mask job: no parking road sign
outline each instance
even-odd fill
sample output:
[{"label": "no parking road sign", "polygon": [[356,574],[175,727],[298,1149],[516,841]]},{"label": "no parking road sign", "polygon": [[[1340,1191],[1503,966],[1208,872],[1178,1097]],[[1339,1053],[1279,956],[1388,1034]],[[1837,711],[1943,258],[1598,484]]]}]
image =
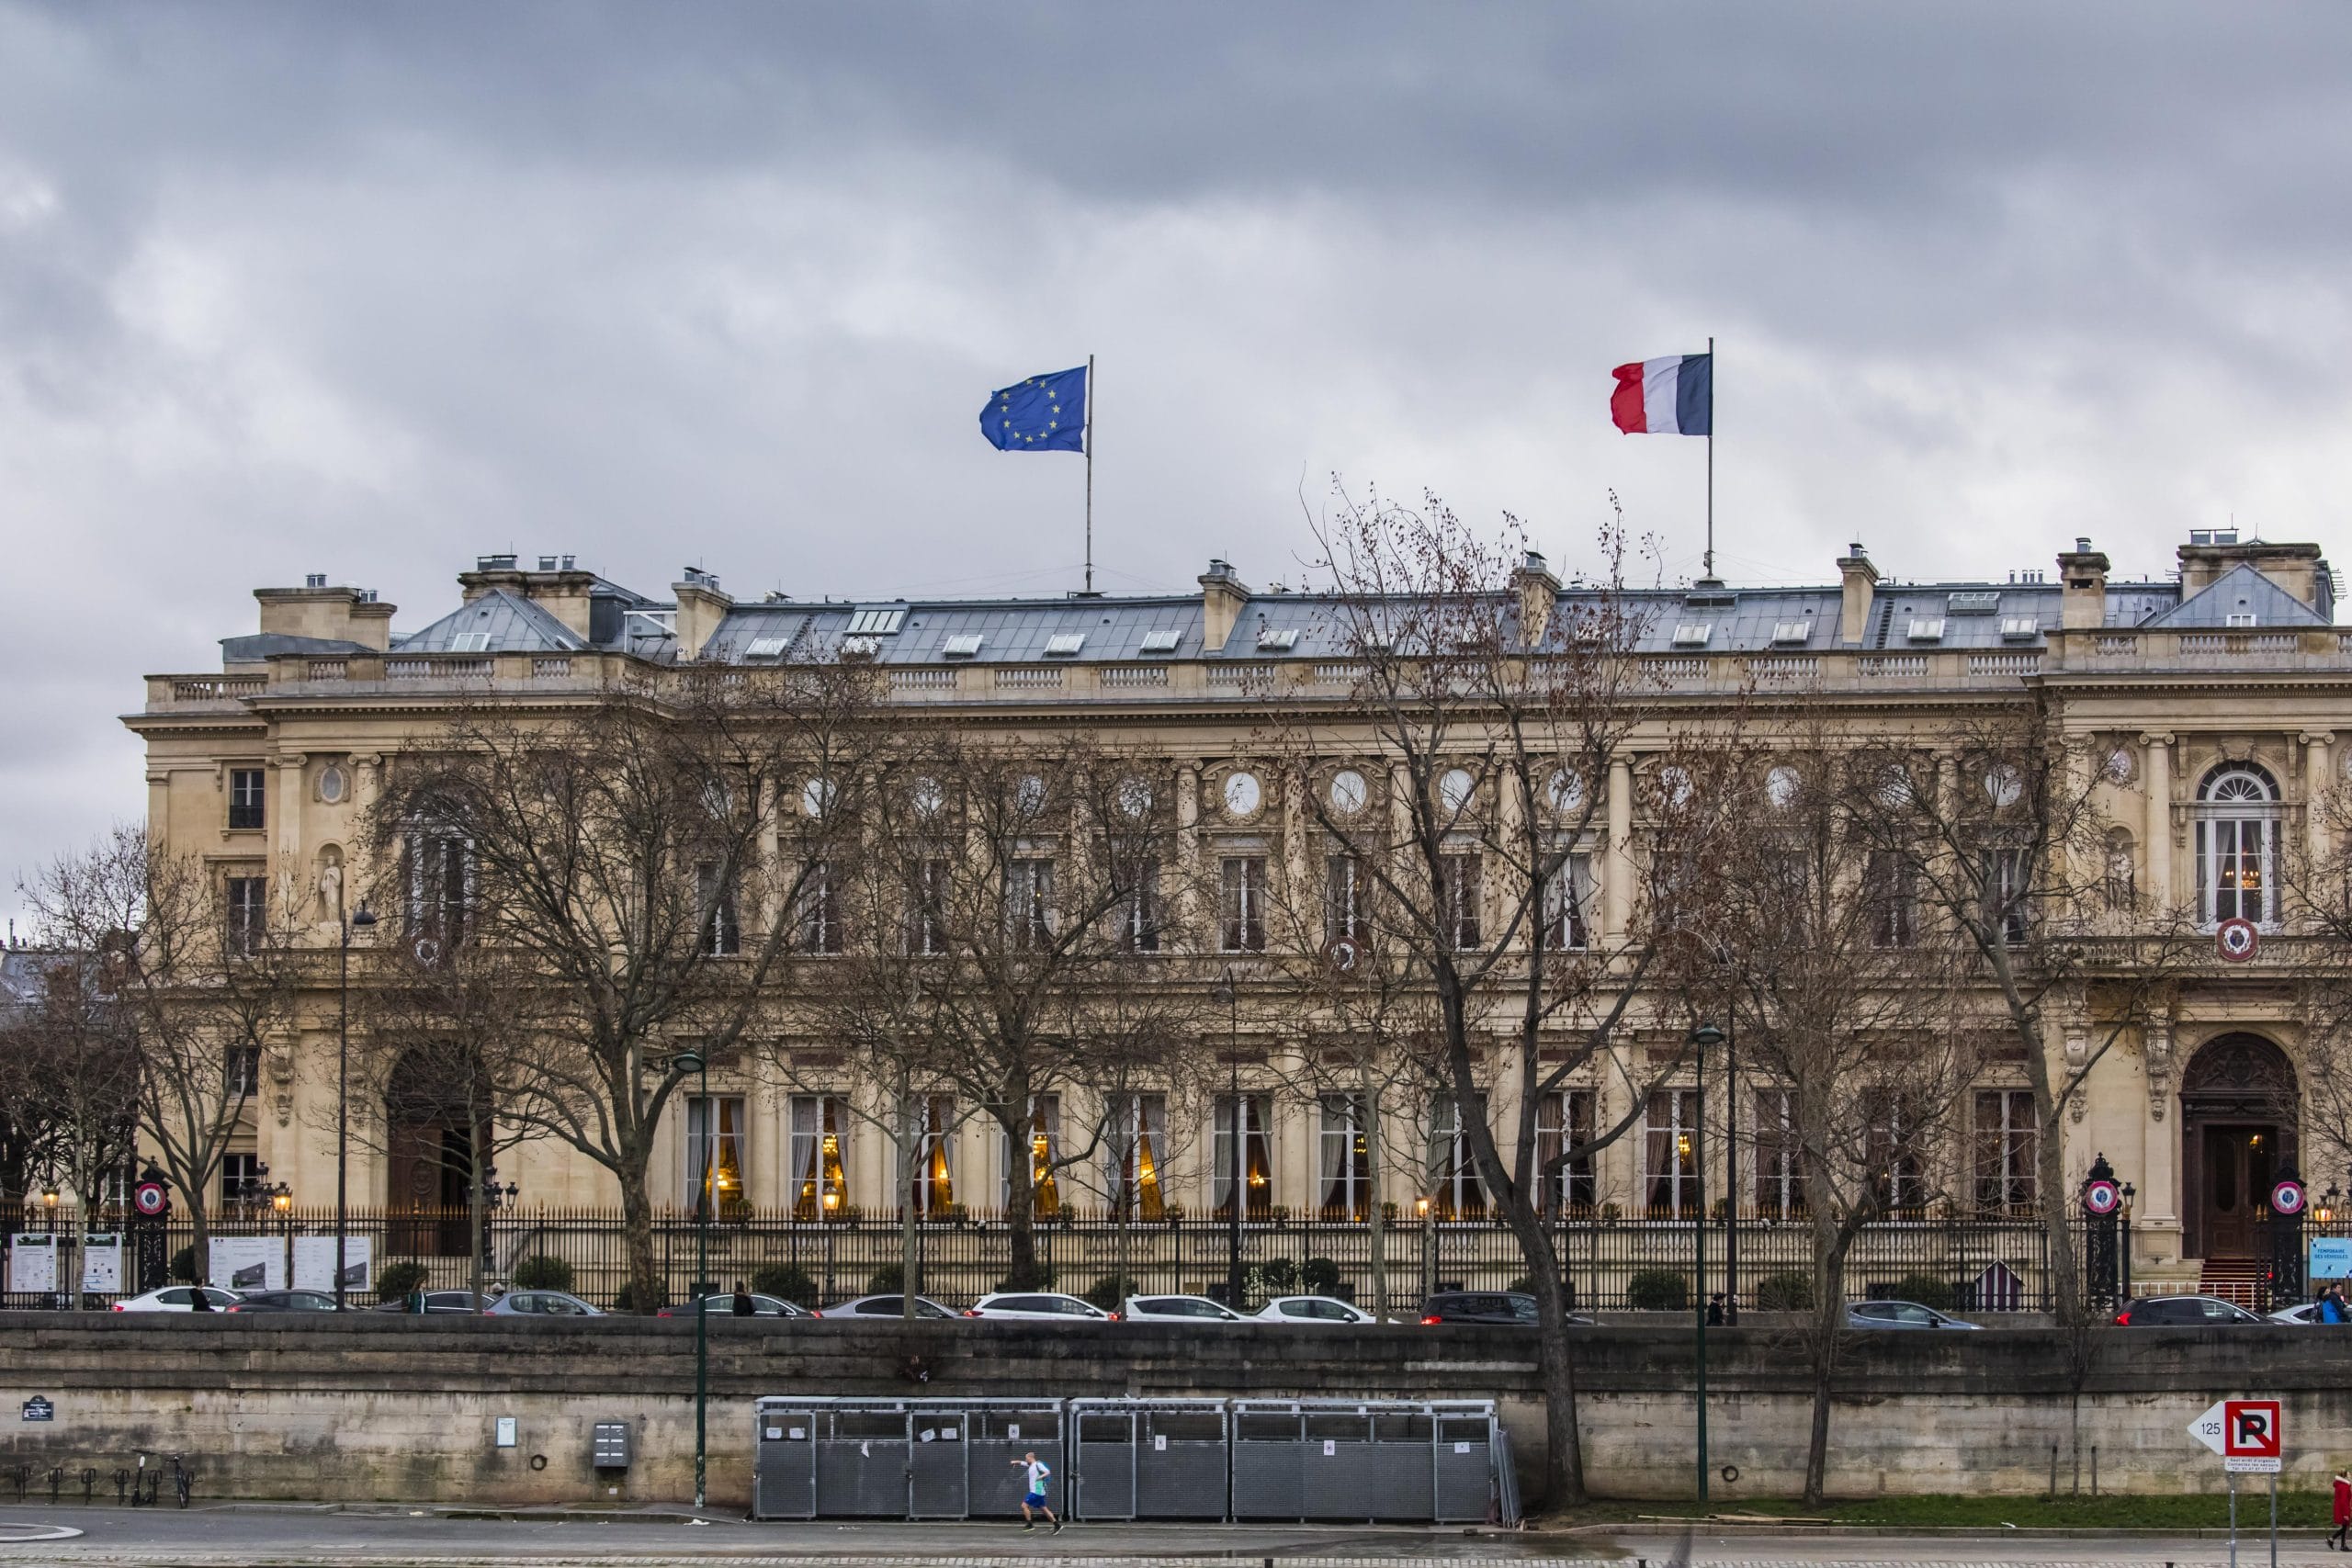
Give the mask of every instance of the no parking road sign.
[{"label": "no parking road sign", "polygon": [[2217,1402],[2189,1425],[2188,1433],[2225,1460],[2225,1470],[2233,1473],[2278,1473],[2282,1467],[2282,1424],[2280,1402],[2274,1400],[2234,1399]]}]

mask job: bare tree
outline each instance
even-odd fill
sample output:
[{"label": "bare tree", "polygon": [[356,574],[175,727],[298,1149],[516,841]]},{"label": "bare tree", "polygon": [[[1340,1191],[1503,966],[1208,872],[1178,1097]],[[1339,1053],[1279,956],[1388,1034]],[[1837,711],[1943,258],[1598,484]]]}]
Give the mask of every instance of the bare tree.
[{"label": "bare tree", "polygon": [[43,990],[42,970],[75,955],[18,949],[17,987],[0,995],[0,1246],[15,1235],[35,1181],[51,1162],[60,1129],[55,1102],[51,1096],[36,1028]]},{"label": "bare tree", "polygon": [[2300,1103],[2279,1106],[2281,1119],[2296,1125],[2305,1170],[2352,1168],[2352,788],[2339,784],[2308,803],[2308,829],[2290,851],[2281,844],[2279,873],[2284,916],[2296,943],[2301,1008],[2304,1022]]},{"label": "bare tree", "polygon": [[832,862],[854,846],[865,771],[880,742],[870,669],[828,662],[747,671],[684,668],[612,686],[556,714],[488,704],[462,713],[401,755],[374,816],[375,863],[394,881],[377,902],[400,912],[399,939],[429,961],[467,942],[516,955],[544,989],[545,1004],[501,1101],[503,1117],[564,1144],[612,1174],[624,1215],[632,1309],[652,1313],[666,1295],[654,1258],[650,1166],[662,1114],[685,1076],[676,1053],[689,1043],[711,1056],[735,1050],[799,930],[792,912],[826,882]]},{"label": "bare tree", "polygon": [[[1564,597],[1541,559],[1480,538],[1433,501],[1422,511],[1345,496],[1317,528],[1332,639],[1352,668],[1351,686],[1337,701],[1277,703],[1270,735],[1300,781],[1307,854],[1366,880],[1373,916],[1364,963],[1389,966],[1426,998],[1425,1049],[1453,1105],[1486,1200],[1521,1247],[1539,1309],[1551,1499],[1570,1506],[1585,1500],[1566,1281],[1552,1227],[1558,1178],[1635,1125],[1647,1096],[1679,1063],[1647,1064],[1627,1114],[1583,1132],[1543,1135],[1543,1102],[1627,1055],[1634,1031],[1680,1007],[1649,984],[1659,944],[1701,892],[1717,811],[1658,718],[1658,687],[1632,654],[1646,619],[1623,581],[1627,541],[1615,523],[1600,535],[1600,579]],[[1595,931],[1581,905],[1589,858],[1612,852],[1638,888],[1623,888],[1626,920]],[[1603,807],[1612,790],[1652,828],[1650,842],[1611,842]],[[1519,1116],[1510,1146],[1499,1144],[1482,1109],[1505,1072]],[[1646,723],[1661,739],[1637,759],[1634,737]]]}]

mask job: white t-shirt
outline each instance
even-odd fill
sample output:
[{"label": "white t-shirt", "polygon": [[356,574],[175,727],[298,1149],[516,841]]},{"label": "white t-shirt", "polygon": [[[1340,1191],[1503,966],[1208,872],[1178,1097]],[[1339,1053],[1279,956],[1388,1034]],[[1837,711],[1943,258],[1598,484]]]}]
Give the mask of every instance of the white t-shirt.
[{"label": "white t-shirt", "polygon": [[1048,1466],[1041,1461],[1029,1461],[1024,1465],[1027,1491],[1034,1494],[1044,1494],[1046,1478],[1051,1473]]}]

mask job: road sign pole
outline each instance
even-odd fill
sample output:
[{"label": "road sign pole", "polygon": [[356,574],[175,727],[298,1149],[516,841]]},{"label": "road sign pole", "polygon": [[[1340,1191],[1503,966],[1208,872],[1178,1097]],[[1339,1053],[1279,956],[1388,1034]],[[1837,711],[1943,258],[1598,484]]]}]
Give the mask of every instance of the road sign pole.
[{"label": "road sign pole", "polygon": [[2269,1555],[2270,1568],[2277,1568],[2278,1561],[2278,1472],[2272,1472],[2270,1475],[2270,1525]]},{"label": "road sign pole", "polygon": [[2230,1532],[2229,1559],[2230,1568],[2237,1568],[2237,1532],[2236,1485],[2235,1472],[2228,1475]]}]

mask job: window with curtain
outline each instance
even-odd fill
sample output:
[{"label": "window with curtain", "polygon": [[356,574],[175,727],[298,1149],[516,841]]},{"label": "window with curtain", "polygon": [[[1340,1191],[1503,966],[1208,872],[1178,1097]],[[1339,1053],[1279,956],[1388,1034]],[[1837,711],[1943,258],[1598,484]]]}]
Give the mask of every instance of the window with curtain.
[{"label": "window with curtain", "polygon": [[266,772],[261,769],[232,769],[230,773],[228,827],[232,830],[252,830],[264,829],[266,819]]},{"label": "window with curtain", "polygon": [[1344,939],[1361,942],[1367,934],[1368,886],[1360,856],[1337,852],[1326,858],[1325,899],[1325,942]]},{"label": "window with curtain", "polygon": [[1106,1190],[1111,1194],[1113,1214],[1124,1213],[1133,1220],[1156,1221],[1165,1217],[1162,1160],[1167,1143],[1165,1096],[1156,1091],[1116,1097],[1108,1107],[1103,1148]]},{"label": "window with curtain", "polygon": [[1897,852],[1873,851],[1866,863],[1864,892],[1872,943],[1881,948],[1905,948],[1914,944],[1917,924],[1915,869],[1909,858]]},{"label": "window with curtain", "polygon": [[1367,1100],[1362,1094],[1324,1092],[1318,1099],[1318,1215],[1328,1221],[1360,1221],[1367,1219],[1374,1196],[1367,1124]]},{"label": "window with curtain", "polygon": [[[1058,1094],[1047,1094],[1032,1098],[1027,1134],[1023,1145],[1029,1166],[1032,1187],[1032,1213],[1040,1218],[1061,1213],[1055,1168],[1061,1145],[1061,1105]],[[1014,1145],[1007,1145],[1001,1168],[1000,1206],[1009,1209],[1012,1201],[1012,1160],[1014,1156]]]},{"label": "window with curtain", "polygon": [[1769,1088],[1755,1091],[1752,1127],[1755,1153],[1754,1208],[1760,1217],[1792,1220],[1806,1212],[1801,1147],[1792,1093],[1785,1089]]},{"label": "window with curtain", "polygon": [[1223,856],[1220,866],[1220,951],[1231,953],[1260,953],[1265,950],[1266,859],[1261,855]]},{"label": "window with curtain", "polygon": [[1991,906],[1987,913],[1997,920],[2006,942],[2024,942],[2030,931],[2032,917],[2032,897],[2030,886],[2030,850],[2017,845],[1996,845],[1985,851],[1984,882]]},{"label": "window with curtain", "polygon": [[1214,1211],[1220,1215],[1230,1215],[1238,1186],[1242,1194],[1242,1212],[1245,1218],[1268,1218],[1274,1204],[1269,1114],[1270,1097],[1262,1093],[1243,1092],[1238,1101],[1231,1093],[1217,1095],[1214,1109],[1212,1201]]},{"label": "window with curtain", "polygon": [[1543,1096],[1538,1101],[1537,1154],[1539,1168],[1548,1172],[1544,1180],[1542,1198],[1544,1213],[1555,1214],[1588,1213],[1598,1202],[1597,1162],[1590,1150],[1554,1168],[1563,1152],[1589,1144],[1595,1134],[1598,1095],[1592,1089],[1572,1089]]},{"label": "window with curtain", "polygon": [[1895,1213],[1917,1209],[1926,1202],[1926,1146],[1922,1120],[1908,1098],[1898,1090],[1882,1087],[1865,1090],[1863,1103],[1868,1128],[1867,1142],[1869,1169],[1886,1210]]},{"label": "window with curtain", "polygon": [[404,926],[413,952],[427,962],[461,942],[469,925],[474,885],[471,840],[446,829],[421,828],[409,832],[404,850],[405,872]]},{"label": "window with curtain", "polygon": [[948,952],[946,908],[950,886],[950,863],[944,858],[927,858],[917,861],[908,874],[907,909],[904,938],[907,953],[916,956],[939,956]]},{"label": "window with curtain", "polygon": [[[1487,1213],[1487,1195],[1476,1170],[1475,1157],[1460,1105],[1451,1093],[1442,1093],[1432,1098],[1430,1111],[1430,1167],[1432,1174],[1432,1208],[1436,1218],[1442,1221],[1482,1220]],[[1471,1107],[1474,1114],[1484,1114],[1483,1097]]]},{"label": "window with curtain", "polygon": [[955,1202],[954,1172],[954,1134],[956,1124],[953,1099],[945,1095],[921,1096],[915,1111],[916,1138],[912,1202],[917,1213],[929,1218],[947,1212]]},{"label": "window with curtain", "polygon": [[1161,897],[1161,867],[1157,860],[1142,860],[1132,866],[1132,882],[1121,905],[1121,936],[1127,951],[1140,953],[1159,952],[1164,918]]},{"label": "window with curtain", "polygon": [[1687,1218],[1696,1214],[1699,1199],[1700,1130],[1698,1126],[1699,1097],[1695,1090],[1676,1089],[1652,1092],[1645,1102],[1643,1176],[1645,1209],[1651,1218]]},{"label": "window with curtain", "polygon": [[1543,914],[1545,924],[1544,943],[1550,951],[1577,951],[1589,947],[1589,918],[1592,904],[1590,857],[1582,853],[1569,854],[1545,886]]},{"label": "window with curtain", "polygon": [[696,868],[697,904],[702,915],[701,944],[704,952],[715,955],[734,955],[741,952],[741,937],[735,878],[722,874],[721,866],[707,863]]},{"label": "window with curtain", "polygon": [[744,1100],[741,1096],[686,1097],[686,1135],[683,1176],[684,1207],[692,1212],[707,1201],[714,1217],[747,1213],[751,1201],[746,1183]]},{"label": "window with curtain", "polygon": [[2266,925],[2276,919],[2278,792],[2267,772],[2250,764],[2237,764],[2216,772],[2200,789],[2195,829],[2199,901],[2203,922],[2210,926],[2237,918]]},{"label": "window with curtain", "polygon": [[830,862],[819,861],[810,865],[802,885],[799,901],[800,951],[812,954],[838,954],[843,951],[845,934],[839,888]]},{"label": "window with curtain", "polygon": [[266,879],[256,876],[231,876],[224,879],[224,899],[226,910],[225,944],[230,954],[251,957],[264,946],[266,933]]},{"label": "window with curtain", "polygon": [[1975,1151],[1974,1194],[1980,1213],[2031,1217],[2037,1201],[2037,1171],[2039,1128],[2030,1090],[2024,1089],[1989,1089],[1974,1094],[1973,1114]]},{"label": "window with curtain", "polygon": [[1053,940],[1053,904],[1055,893],[1055,867],[1050,858],[1026,858],[1011,861],[1006,867],[1005,915],[1009,942],[1015,952],[1036,952],[1049,947]]},{"label": "window with curtain", "polygon": [[788,1104],[789,1132],[788,1159],[794,1218],[807,1220],[829,1217],[843,1212],[849,1203],[846,1179],[846,1134],[850,1122],[850,1111],[842,1096],[827,1095],[793,1095]]},{"label": "window with curtain", "polygon": [[1482,859],[1476,852],[1449,853],[1441,857],[1440,915],[1442,938],[1455,951],[1473,951],[1482,944],[1482,909],[1483,889]]}]

